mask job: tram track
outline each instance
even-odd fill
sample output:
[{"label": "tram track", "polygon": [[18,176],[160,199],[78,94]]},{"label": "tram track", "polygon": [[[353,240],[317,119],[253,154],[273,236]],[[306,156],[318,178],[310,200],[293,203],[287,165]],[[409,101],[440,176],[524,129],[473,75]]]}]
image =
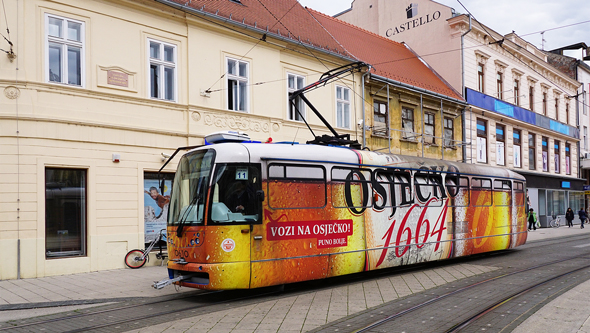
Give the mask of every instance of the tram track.
[{"label": "tram track", "polygon": [[[316,292],[339,285],[356,283],[370,278],[375,279],[389,275],[419,270],[425,267],[431,268],[476,260],[490,260],[505,261],[505,256],[515,253],[509,250],[482,254],[472,256],[400,267],[353,275],[345,278],[331,278],[329,283],[325,283],[326,280],[318,280],[319,284],[312,283],[312,288],[308,282],[288,285],[288,291],[279,290],[275,287],[267,288],[263,290],[249,290],[218,292],[206,292],[146,302],[144,300],[140,303],[129,301],[115,305],[90,308],[73,314],[63,315],[53,315],[46,319],[1,323],[0,331],[22,332],[37,331],[42,326],[46,332],[52,332],[50,326],[57,327],[52,331],[67,332],[96,331],[121,331],[134,329],[191,316],[217,311],[221,308],[226,309],[245,305],[252,301],[259,302],[265,298],[280,297],[287,297],[312,290]],[[468,287],[472,288],[485,283],[544,267],[578,259],[587,259],[588,253],[579,255],[567,257],[496,276],[474,284]],[[396,318],[417,310],[430,304],[439,301],[444,297],[449,297],[468,289],[464,287],[453,291],[423,303],[395,314]],[[559,242],[543,242],[540,241],[526,245],[531,250],[543,246],[559,244]],[[63,322],[77,322],[79,327],[64,328]],[[580,237],[570,237],[575,241],[584,240]],[[167,319],[158,321],[153,318],[163,318]],[[370,328],[358,331],[360,332],[369,331]],[[581,270],[590,267],[588,264]],[[476,321],[480,317],[471,319]]]},{"label": "tram track", "polygon": [[[356,328],[350,331],[357,333],[364,332],[388,332],[387,325],[405,316],[409,316],[422,309],[429,307],[433,307],[449,298],[455,297],[462,293],[472,290],[483,285],[507,278],[555,265],[562,264],[567,261],[582,260],[586,263],[590,260],[589,253],[573,256],[568,258],[556,260],[550,262],[521,269],[512,272],[501,274],[491,278],[473,283],[443,294],[428,299],[403,310],[394,313],[364,326]],[[522,288],[505,296],[471,315],[466,319],[452,325],[444,330],[441,326],[436,330],[430,330],[424,327],[424,331],[435,331],[458,332],[464,330],[487,314],[501,306],[506,306],[506,304],[529,292],[547,284],[579,272],[586,270],[590,271],[590,264],[585,264],[550,277],[540,282]],[[325,331],[322,329],[318,329],[314,332],[320,332]],[[413,329],[403,329],[407,332],[411,332]]]}]

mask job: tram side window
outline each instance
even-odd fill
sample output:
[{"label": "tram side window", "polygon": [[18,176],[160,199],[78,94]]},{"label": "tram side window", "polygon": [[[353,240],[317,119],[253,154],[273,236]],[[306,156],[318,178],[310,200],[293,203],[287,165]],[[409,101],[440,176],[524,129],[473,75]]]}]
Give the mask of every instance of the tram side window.
[{"label": "tram side window", "polygon": [[[425,206],[428,201],[431,203],[427,206],[435,207],[439,207],[443,205],[443,199],[446,198],[446,194],[442,185],[442,176],[439,174],[434,174],[423,172],[417,172],[414,176],[415,192],[417,201]],[[432,198],[436,198],[437,200],[430,201]]]},{"label": "tram side window", "polygon": [[344,208],[359,209],[371,207],[372,205],[371,192],[369,194],[371,178],[371,171],[366,169],[346,168],[334,167],[331,171],[332,186],[331,189],[332,196],[331,197],[333,207],[338,208]]},{"label": "tram side window", "polygon": [[477,207],[483,207],[492,205],[492,183],[491,179],[481,178],[472,178],[471,197],[472,203]]},{"label": "tram side window", "polygon": [[494,197],[493,201],[495,206],[510,206],[512,201],[512,182],[509,180],[494,180]]},{"label": "tram side window", "polygon": [[524,184],[521,182],[514,182],[514,187],[515,205],[518,206],[525,206],[526,202],[526,198],[524,188]]},{"label": "tram side window", "polygon": [[269,206],[274,209],[292,209],[315,208],[323,208],[326,204],[326,172],[323,166],[318,166],[283,164],[271,164],[268,168],[268,198]]},{"label": "tram side window", "polygon": [[447,174],[445,178],[445,185],[448,193],[450,197],[449,203],[449,207],[468,207],[470,202],[469,189],[469,180],[467,177],[459,176],[455,174]]}]

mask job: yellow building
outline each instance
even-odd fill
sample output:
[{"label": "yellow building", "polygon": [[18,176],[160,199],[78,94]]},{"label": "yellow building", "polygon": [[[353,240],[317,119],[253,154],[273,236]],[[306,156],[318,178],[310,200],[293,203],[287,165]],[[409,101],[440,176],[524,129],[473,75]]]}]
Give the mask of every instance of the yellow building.
[{"label": "yellow building", "polygon": [[[127,251],[144,246],[166,222],[166,193],[153,193],[156,173],[177,147],[203,144],[205,135],[216,131],[233,130],[246,132],[256,141],[307,141],[313,139],[305,124],[288,102],[289,93],[317,80],[326,71],[357,60],[370,61],[368,56],[355,57],[317,21],[325,20],[338,21],[302,7],[294,0],[260,2],[248,0],[193,1],[187,6],[186,1],[32,0],[5,0],[0,31],[10,30],[0,48],[8,52],[0,57],[0,145],[0,248],[5,258],[0,265],[0,279],[29,278],[119,268],[124,266],[123,257]],[[374,149],[383,149],[397,144],[376,132],[380,121],[373,109],[375,103],[389,99],[387,126],[400,131],[402,107],[411,108],[416,125],[404,139],[412,156],[428,149],[418,138],[424,137],[422,114],[429,108],[442,132],[441,120],[453,116],[454,140],[460,140],[462,101],[441,79],[434,84],[443,91],[426,89],[436,79],[412,80],[412,73],[358,72],[305,95],[340,133],[349,135]],[[304,106],[301,111],[316,135],[329,133],[320,120]],[[462,155],[448,140],[451,153],[444,159],[460,160]],[[173,178],[174,161],[165,168],[167,180]],[[446,145],[439,143],[440,147],[421,156],[441,157],[437,149]],[[433,134],[442,140],[443,134],[435,129]]]}]

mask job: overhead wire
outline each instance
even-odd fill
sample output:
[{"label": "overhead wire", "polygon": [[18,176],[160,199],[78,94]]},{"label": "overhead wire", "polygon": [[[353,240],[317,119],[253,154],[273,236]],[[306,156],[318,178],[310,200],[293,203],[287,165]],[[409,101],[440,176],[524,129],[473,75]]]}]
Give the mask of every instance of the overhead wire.
[{"label": "overhead wire", "polygon": [[[242,57],[238,60],[241,60],[253,50],[258,44],[266,39],[265,37],[266,35],[265,33],[262,38],[258,38],[258,40]],[[229,69],[219,77],[206,91],[206,92],[210,93],[211,92],[211,88],[221,80],[229,71]],[[298,2],[297,2],[280,18],[282,18],[288,14],[295,6]],[[273,15],[277,21],[271,28],[272,29],[278,23],[280,23],[280,19],[278,19]]]},{"label": "overhead wire", "polygon": [[588,23],[590,23],[590,20],[586,20],[588,21],[584,21],[571,24],[552,28],[539,31],[525,34],[519,35],[521,37],[527,36],[539,33],[543,33],[543,32],[555,30],[564,28],[578,25]]},{"label": "overhead wire", "polygon": [[490,38],[494,40],[494,42],[490,42],[490,44],[494,43],[498,43],[500,47],[503,49],[514,58],[521,62],[522,63],[540,76],[542,77],[552,84],[558,89],[569,96],[569,93],[550,79],[546,77],[521,59],[511,52],[505,47],[504,47],[503,43],[499,43],[498,42],[487,29],[483,24],[479,23],[479,22],[471,12],[462,4],[460,0],[456,1],[475,19],[486,32],[489,36]]}]

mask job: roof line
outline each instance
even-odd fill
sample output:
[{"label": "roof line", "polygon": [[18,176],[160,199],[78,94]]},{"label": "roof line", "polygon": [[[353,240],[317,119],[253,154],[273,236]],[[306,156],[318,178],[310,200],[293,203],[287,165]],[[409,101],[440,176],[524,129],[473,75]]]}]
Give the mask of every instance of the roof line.
[{"label": "roof line", "polygon": [[357,57],[342,45],[321,23],[317,19],[309,10],[308,7],[304,7],[304,8],[309,15],[319,24],[326,33],[328,33],[333,40],[349,54],[353,57],[355,58],[355,60],[359,61],[358,57]]},{"label": "roof line", "polygon": [[[204,10],[201,10],[177,3],[171,0],[153,0],[155,1],[174,8],[191,13],[197,16],[203,16],[219,22],[233,25],[256,33],[265,34],[270,37],[295,45],[300,45],[304,44],[303,41],[300,41],[293,38],[289,38],[248,24],[233,20],[229,17],[225,17],[208,12]],[[311,43],[306,46],[328,55],[333,56],[348,61],[353,61],[354,59],[344,54],[319,47]]]}]

